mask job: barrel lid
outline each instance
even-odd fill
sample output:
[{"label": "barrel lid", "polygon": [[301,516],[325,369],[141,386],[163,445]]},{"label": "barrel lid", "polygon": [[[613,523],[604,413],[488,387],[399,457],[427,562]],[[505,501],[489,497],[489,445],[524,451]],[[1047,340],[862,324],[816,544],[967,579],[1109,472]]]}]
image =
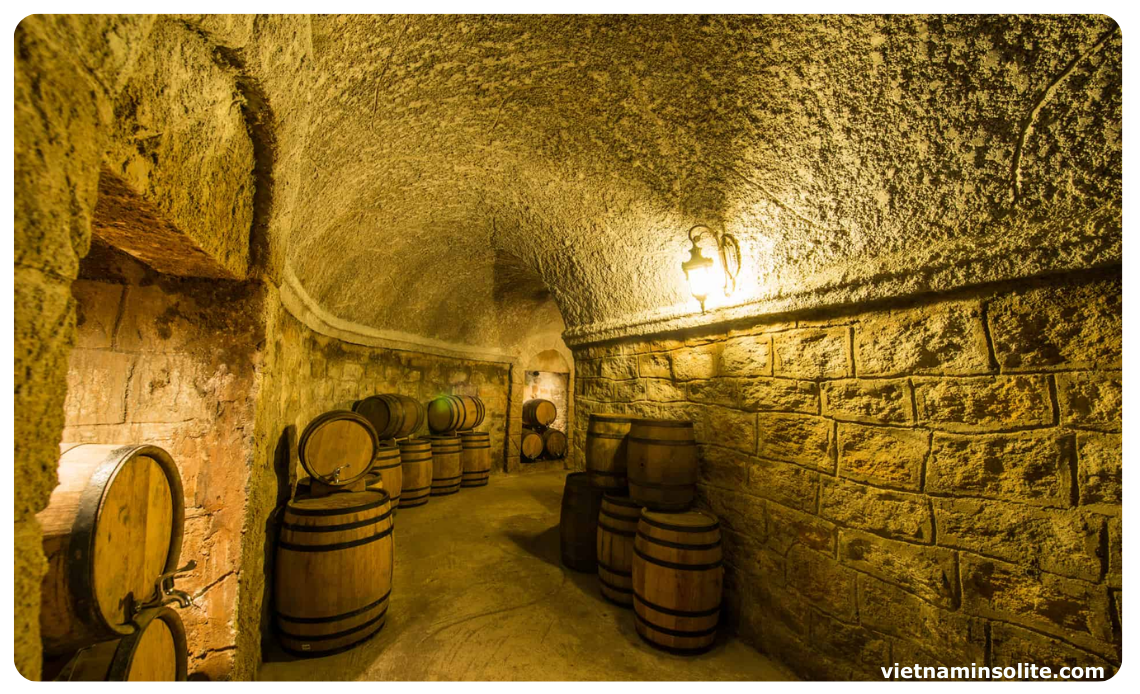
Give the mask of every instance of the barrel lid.
[{"label": "barrel lid", "polygon": [[426,437],[433,441],[456,442],[460,442],[460,437],[456,435],[448,435],[440,434]]},{"label": "barrel lid", "polygon": [[290,510],[301,515],[323,515],[329,512],[351,512],[356,509],[366,510],[380,504],[389,499],[388,493],[381,489],[372,489],[364,491],[336,493],[316,498],[308,497],[291,500],[288,505]]},{"label": "barrel lid", "polygon": [[634,501],[627,495],[622,494],[622,495],[607,493],[604,496],[604,500],[615,505],[625,507],[641,509],[642,505]]},{"label": "barrel lid", "polygon": [[633,418],[633,424],[663,427],[690,428],[694,426],[692,420],[686,420],[647,418]]},{"label": "barrel lid", "polygon": [[633,415],[614,413],[593,413],[589,416],[591,421],[603,421],[619,423],[630,423],[639,418]]},{"label": "barrel lid", "polygon": [[715,530],[720,526],[717,518],[711,514],[700,510],[673,513],[643,509],[642,518],[648,521],[653,525],[667,529],[677,529],[688,532],[698,532]]},{"label": "barrel lid", "polygon": [[377,447],[375,457],[378,458],[387,458],[399,456],[399,446],[397,445],[386,443],[382,443]]},{"label": "barrel lid", "polygon": [[330,485],[347,485],[362,477],[371,467],[379,444],[376,432],[371,423],[361,415],[345,410],[334,410],[320,415],[308,424],[300,437],[299,452],[302,465],[313,478]]}]

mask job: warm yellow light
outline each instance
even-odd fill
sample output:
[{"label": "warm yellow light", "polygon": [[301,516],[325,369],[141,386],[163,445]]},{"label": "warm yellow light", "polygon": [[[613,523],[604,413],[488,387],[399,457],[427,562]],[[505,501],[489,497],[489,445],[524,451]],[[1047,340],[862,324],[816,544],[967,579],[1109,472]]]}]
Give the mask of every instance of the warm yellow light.
[{"label": "warm yellow light", "polygon": [[697,300],[703,304],[710,292],[712,282],[711,277],[711,265],[703,265],[688,271],[688,279],[691,293]]}]

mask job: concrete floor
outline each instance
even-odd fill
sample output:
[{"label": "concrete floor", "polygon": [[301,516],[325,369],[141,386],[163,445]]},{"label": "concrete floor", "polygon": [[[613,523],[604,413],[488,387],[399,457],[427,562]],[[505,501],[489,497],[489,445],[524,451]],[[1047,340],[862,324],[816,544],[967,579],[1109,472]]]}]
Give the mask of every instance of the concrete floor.
[{"label": "concrete floor", "polygon": [[455,496],[434,498],[429,504],[398,513],[394,586],[386,625],[376,637],[347,652],[327,657],[299,660],[278,652],[269,652],[259,674],[265,680],[794,680],[786,669],[734,638],[724,636],[709,653],[686,657],[662,653],[645,644],[635,632],[633,614],[600,598],[595,575],[573,572],[560,566],[558,524],[565,471],[518,476],[493,476],[488,487],[465,489]]}]

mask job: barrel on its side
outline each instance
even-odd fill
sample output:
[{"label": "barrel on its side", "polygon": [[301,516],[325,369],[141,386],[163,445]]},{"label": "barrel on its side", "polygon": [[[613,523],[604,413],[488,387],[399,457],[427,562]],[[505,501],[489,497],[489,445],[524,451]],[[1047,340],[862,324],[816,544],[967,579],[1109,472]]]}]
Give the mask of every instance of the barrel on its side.
[{"label": "barrel on its side", "polygon": [[544,444],[542,435],[538,432],[523,426],[520,444],[520,452],[523,459],[529,461],[537,460],[542,455]]},{"label": "barrel on its side", "polygon": [[631,606],[633,602],[632,587],[632,567],[634,540],[641,515],[642,507],[627,497],[605,494],[600,507],[596,540],[597,566],[601,592],[604,597],[623,606]]},{"label": "barrel on its side", "polygon": [[491,465],[491,459],[490,452],[491,446],[488,432],[471,431],[473,432],[461,432],[462,487],[471,487],[484,486],[488,484]]},{"label": "barrel on its side", "polygon": [[598,521],[602,500],[602,492],[589,486],[585,472],[567,474],[561,506],[560,525],[560,538],[561,558],[563,565],[574,570],[584,572],[594,572],[597,568],[596,546]]},{"label": "barrel on its side", "polygon": [[430,499],[433,476],[432,448],[430,439],[417,438],[399,441],[402,472],[401,508],[406,509],[426,504]]},{"label": "barrel on its side", "polygon": [[567,437],[562,431],[555,429],[549,428],[541,433],[543,441],[543,452],[548,458],[555,459],[560,459],[565,457],[567,450]]},{"label": "barrel on its side", "polygon": [[375,634],[384,624],[391,590],[393,565],[392,511],[388,494],[383,491],[363,491],[292,501],[285,508],[277,550],[274,603],[275,610],[274,623],[279,641],[287,652],[300,656],[327,655],[346,650]]},{"label": "barrel on its side", "polygon": [[182,621],[173,609],[163,606],[144,610],[134,619],[138,630],[120,639],[102,642],[81,650],[66,664],[56,679],[63,681],[183,681],[187,679],[188,656],[186,634]]},{"label": "barrel on its side", "polygon": [[303,431],[299,443],[299,455],[301,464],[313,479],[329,486],[347,486],[363,478],[371,468],[379,443],[376,432],[371,423],[362,415],[346,410],[334,410],[320,415],[312,420]]},{"label": "barrel on its side", "polygon": [[392,445],[379,447],[370,472],[379,474],[383,481],[383,487],[388,493],[391,500],[392,508],[400,507],[403,478],[403,471],[399,447]]},{"label": "barrel on its side", "polygon": [[590,417],[586,436],[585,451],[586,466],[591,485],[609,492],[624,492],[627,488],[627,438],[634,418],[628,415],[608,413],[592,413]]},{"label": "barrel on its side", "polygon": [[406,402],[401,396],[394,394],[380,394],[369,396],[357,401],[352,405],[352,410],[367,419],[375,429],[378,439],[383,440],[395,438],[400,430],[410,425],[407,420],[414,420],[417,415],[416,411],[406,408]]},{"label": "barrel on its side", "polygon": [[688,508],[695,499],[698,474],[698,454],[692,422],[686,420],[638,419],[632,422],[628,442],[627,470],[630,497],[650,509],[666,511],[679,511]]},{"label": "barrel on its side", "polygon": [[543,399],[532,399],[524,402],[522,413],[523,424],[533,427],[540,428],[549,426],[557,417],[557,408],[554,403],[549,400]]},{"label": "barrel on its side", "polygon": [[95,642],[123,637],[136,631],[132,623],[134,606],[155,597],[156,578],[177,568],[183,538],[184,518],[183,485],[175,463],[164,449],[148,445],[62,444],[58,471],[59,485],[53,490],[47,507],[36,516],[43,530],[43,545],[48,564],[41,591],[41,632],[45,653],[56,655],[71,652]]},{"label": "barrel on its side", "polygon": [[642,514],[634,544],[632,568],[632,585],[637,632],[651,644],[667,649],[685,652],[700,652],[710,647],[715,639],[722,599],[723,577],[721,534],[717,518],[704,512],[664,513],[645,509]]},{"label": "barrel on its side", "polygon": [[485,406],[480,398],[471,396],[444,395],[436,398],[429,402],[426,409],[427,419],[429,428],[433,433],[444,434],[464,430],[470,430],[480,425],[485,417]]},{"label": "barrel on its side", "polygon": [[421,430],[426,421],[426,409],[421,402],[409,396],[403,395],[398,395],[398,397],[404,405],[405,417],[403,425],[392,437],[396,439],[402,439],[410,436]]},{"label": "barrel on its side", "polygon": [[453,494],[459,491],[462,478],[461,441],[459,436],[445,436],[441,435],[431,437],[433,474],[431,489],[431,496],[441,496]]}]

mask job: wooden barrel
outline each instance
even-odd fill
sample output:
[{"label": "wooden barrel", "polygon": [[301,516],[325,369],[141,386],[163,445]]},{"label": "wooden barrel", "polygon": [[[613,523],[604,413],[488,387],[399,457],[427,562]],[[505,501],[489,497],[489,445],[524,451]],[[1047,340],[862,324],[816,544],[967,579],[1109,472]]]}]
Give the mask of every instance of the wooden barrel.
[{"label": "wooden barrel", "polygon": [[627,438],[634,416],[609,413],[592,413],[590,417],[586,436],[585,451],[586,468],[592,486],[612,492],[624,492],[627,488]]},{"label": "wooden barrel", "polygon": [[459,436],[431,436],[431,449],[433,472],[430,496],[440,496],[453,494],[459,491],[462,477],[461,441]]},{"label": "wooden barrel", "polygon": [[532,399],[525,402],[523,406],[522,415],[523,423],[529,426],[539,428],[548,426],[557,418],[557,409],[554,403],[545,399]]},{"label": "wooden barrel", "polygon": [[279,641],[288,653],[304,656],[332,654],[346,650],[377,633],[384,624],[391,590],[393,566],[393,517],[388,494],[381,490],[339,494],[313,499],[293,500],[285,509],[277,548],[274,602],[275,612],[274,623]]},{"label": "wooden barrel", "polygon": [[76,653],[55,679],[62,681],[186,681],[188,656],[186,634],[182,621],[172,608],[164,606],[145,609],[135,619],[137,631],[119,639],[97,643]]},{"label": "wooden barrel", "polygon": [[717,518],[702,511],[666,513],[647,510],[642,511],[635,540],[632,567],[632,585],[637,632],[651,644],[672,650],[691,652],[704,650],[711,646],[715,638],[722,599],[723,577],[721,535]]},{"label": "wooden barrel", "polygon": [[376,431],[365,417],[347,410],[334,410],[320,415],[312,420],[304,430],[299,440],[299,457],[303,467],[313,479],[330,486],[341,486],[350,484],[362,478],[371,468],[379,444]]},{"label": "wooden barrel", "polygon": [[531,429],[524,427],[522,433],[520,444],[520,452],[523,459],[528,461],[532,461],[538,459],[542,455],[544,444],[541,434]]},{"label": "wooden barrel", "polygon": [[541,433],[543,444],[543,451],[546,456],[553,459],[560,459],[565,457],[567,450],[567,436],[562,432],[555,429],[547,429]]},{"label": "wooden barrel", "polygon": [[41,632],[45,653],[56,655],[71,652],[95,642],[114,639],[133,633],[134,606],[155,597],[158,576],[178,568],[184,525],[184,493],[179,471],[166,450],[148,445],[62,444],[58,471],[59,483],[51,495],[48,507],[36,515],[43,530],[43,548],[48,562],[41,593]]},{"label": "wooden barrel", "polygon": [[567,474],[561,506],[560,525],[560,536],[561,558],[563,565],[574,570],[584,572],[595,572],[597,568],[596,553],[597,532],[599,513],[602,501],[602,492],[590,487],[585,472]]},{"label": "wooden barrel", "polygon": [[698,474],[698,454],[691,420],[636,419],[632,422],[628,439],[627,470],[630,497],[651,510],[678,511],[688,508],[695,499]]},{"label": "wooden barrel", "polygon": [[379,473],[383,481],[383,488],[389,493],[393,509],[400,507],[403,476],[403,470],[399,446],[379,446],[370,473]]},{"label": "wooden barrel", "polygon": [[634,543],[642,507],[627,497],[605,494],[600,507],[596,540],[597,565],[601,592],[604,597],[623,606],[631,606],[633,602],[632,589],[632,566]]},{"label": "wooden barrel", "polygon": [[429,402],[426,409],[427,422],[430,430],[434,433],[448,433],[461,430],[469,430],[480,425],[485,417],[485,406],[480,398],[469,396],[444,395],[436,398]]},{"label": "wooden barrel", "polygon": [[396,439],[400,439],[408,437],[421,430],[426,421],[426,410],[423,404],[418,400],[409,396],[403,395],[396,396],[402,401],[404,408],[405,414],[411,413],[415,416],[406,416],[403,425],[392,437]]},{"label": "wooden barrel", "polygon": [[355,402],[352,406],[352,411],[366,418],[372,425],[376,432],[378,439],[382,440],[394,438],[398,430],[403,427],[406,419],[416,417],[415,412],[405,412],[404,401],[397,395],[387,394],[369,396]]},{"label": "wooden barrel", "polygon": [[430,439],[407,439],[399,441],[402,472],[401,507],[405,509],[426,504],[430,499],[433,476],[432,447]]},{"label": "wooden barrel", "polygon": [[462,478],[460,486],[467,487],[484,486],[488,484],[491,465],[491,457],[490,452],[491,446],[488,432],[473,431],[460,433],[461,443]]}]

